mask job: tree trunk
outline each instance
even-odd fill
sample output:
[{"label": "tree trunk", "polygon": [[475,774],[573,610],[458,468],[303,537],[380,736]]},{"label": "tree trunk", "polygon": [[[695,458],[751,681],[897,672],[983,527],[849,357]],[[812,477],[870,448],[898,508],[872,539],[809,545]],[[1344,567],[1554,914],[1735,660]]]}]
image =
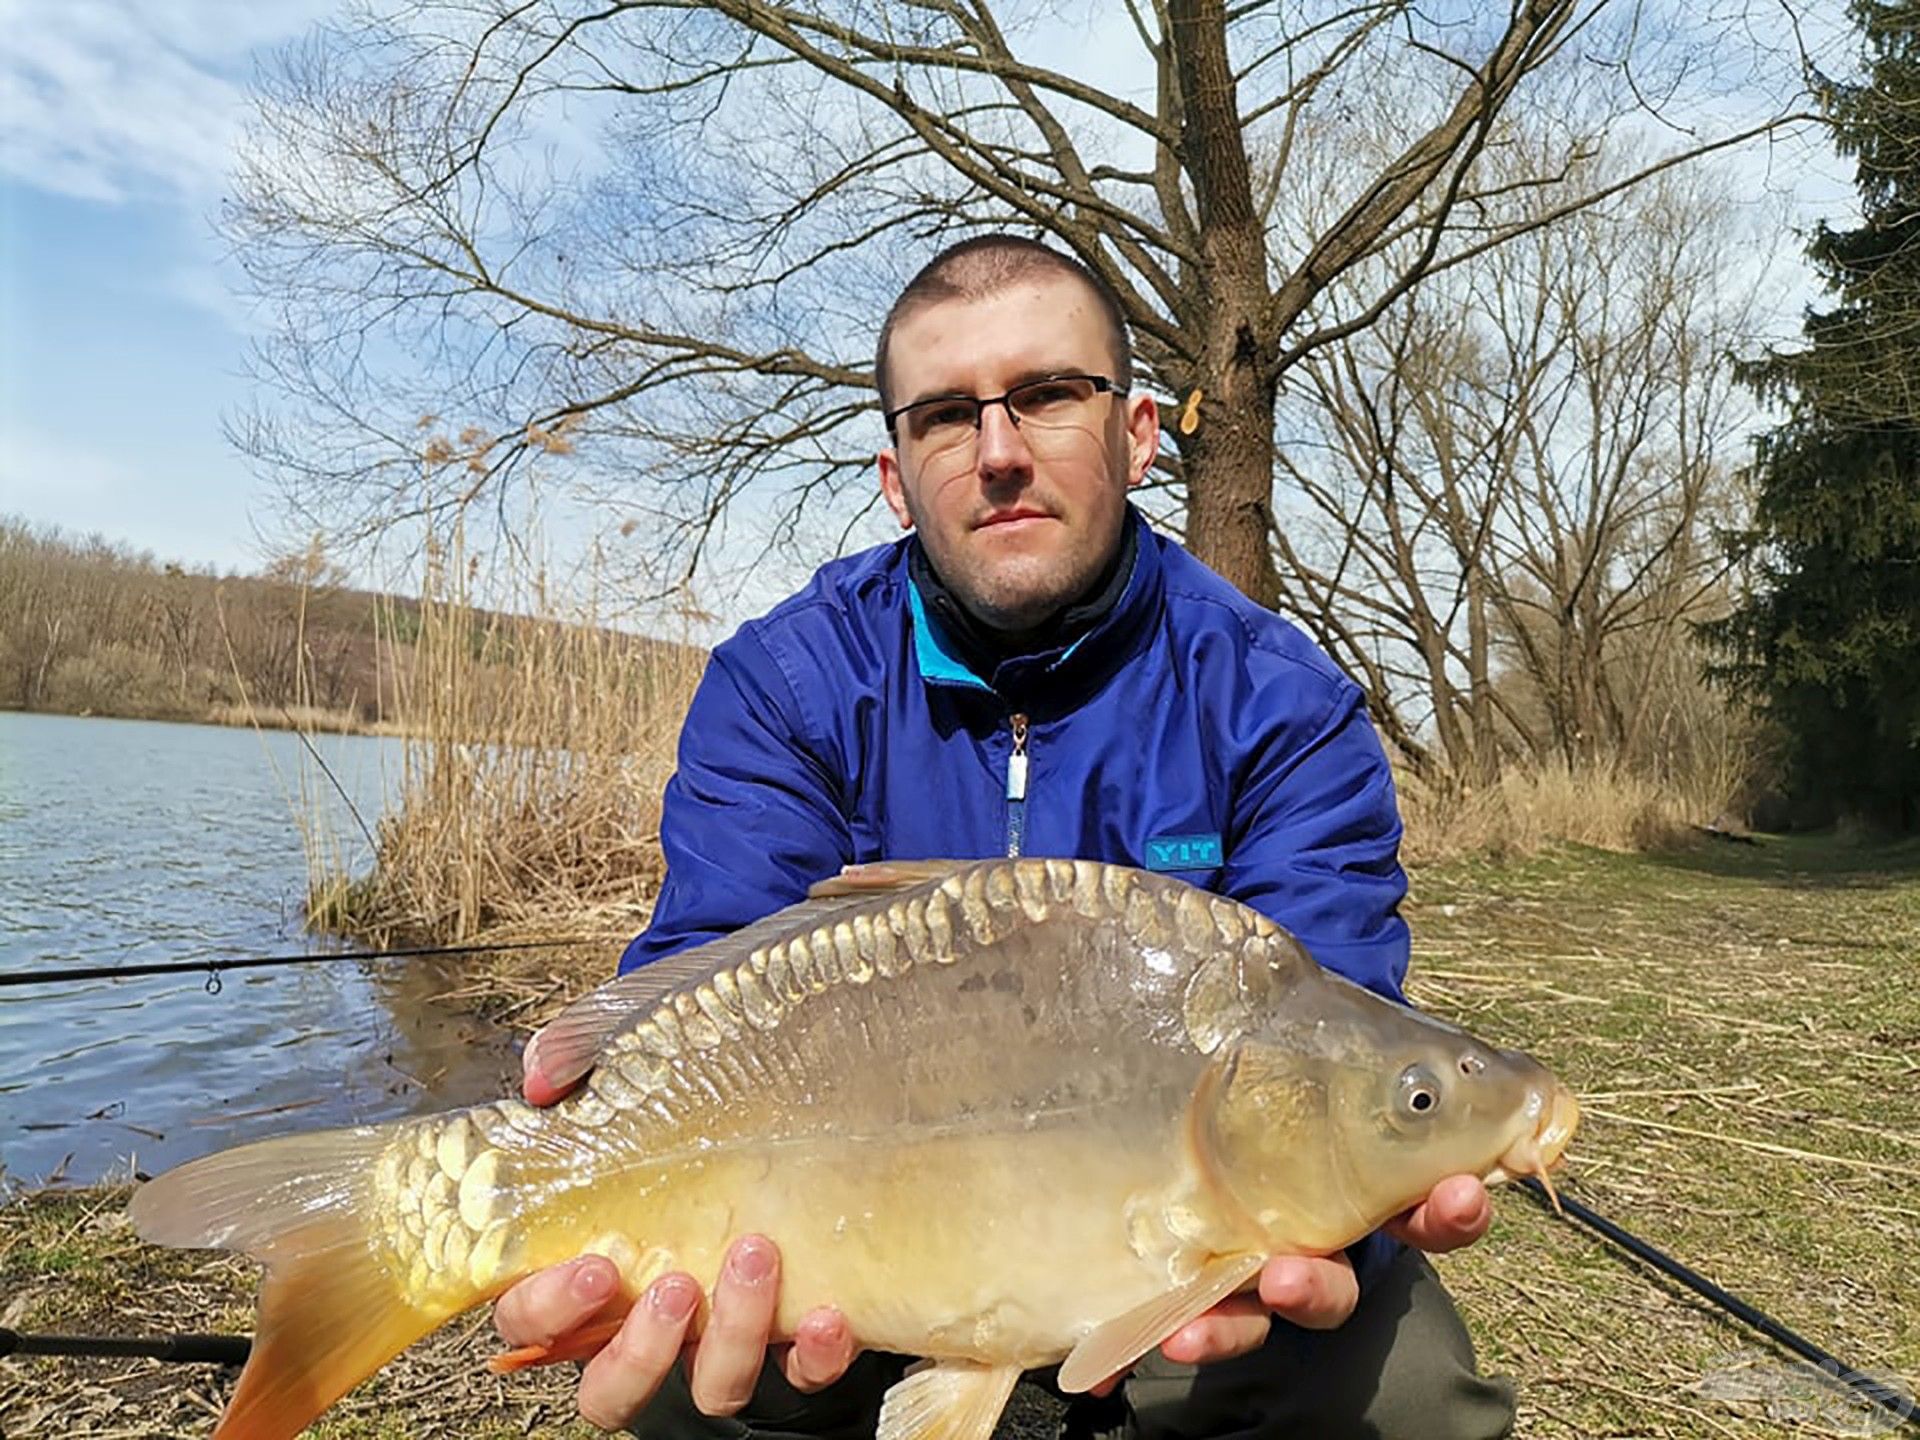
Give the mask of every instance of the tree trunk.
[{"label": "tree trunk", "polygon": [[[1268,299],[1264,239],[1253,199],[1235,83],[1227,48],[1224,0],[1171,0],[1169,13],[1183,107],[1180,141],[1183,162],[1194,184],[1201,256],[1195,321],[1202,337],[1200,369],[1171,426],[1184,463],[1188,489],[1187,545],[1197,557],[1263,606],[1276,605],[1279,586],[1270,541],[1274,453],[1274,387],[1265,379],[1259,323]],[[1187,433],[1189,417],[1199,422]]]}]

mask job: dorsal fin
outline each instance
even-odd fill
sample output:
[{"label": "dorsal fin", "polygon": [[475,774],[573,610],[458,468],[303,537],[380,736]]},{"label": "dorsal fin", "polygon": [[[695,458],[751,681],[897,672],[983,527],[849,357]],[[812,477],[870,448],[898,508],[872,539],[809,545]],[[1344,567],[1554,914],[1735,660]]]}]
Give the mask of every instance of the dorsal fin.
[{"label": "dorsal fin", "polygon": [[526,1098],[536,1104],[548,1104],[567,1092],[591,1070],[607,1040],[629,1019],[652,1010],[674,993],[746,960],[753,951],[793,933],[809,930],[871,898],[870,889],[802,900],[738,931],[637,968],[575,999],[530,1039],[522,1055]]},{"label": "dorsal fin", "polygon": [[985,862],[978,859],[924,859],[920,860],[887,860],[844,866],[838,875],[816,883],[807,892],[813,898],[866,895],[896,891],[944,879],[953,874]]}]

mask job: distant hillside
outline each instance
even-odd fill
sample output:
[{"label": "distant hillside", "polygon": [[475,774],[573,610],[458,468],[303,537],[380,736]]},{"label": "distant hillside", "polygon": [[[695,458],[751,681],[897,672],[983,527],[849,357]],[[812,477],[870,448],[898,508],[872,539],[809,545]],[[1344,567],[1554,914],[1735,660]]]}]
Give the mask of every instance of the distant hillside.
[{"label": "distant hillside", "polygon": [[[79,537],[0,515],[0,708],[128,717],[370,730],[396,722],[421,623],[421,604],[413,598],[349,588],[327,567],[297,556],[253,577],[188,570],[97,536]],[[472,611],[473,655],[486,669],[538,622]],[[659,643],[623,636],[638,651]]]}]

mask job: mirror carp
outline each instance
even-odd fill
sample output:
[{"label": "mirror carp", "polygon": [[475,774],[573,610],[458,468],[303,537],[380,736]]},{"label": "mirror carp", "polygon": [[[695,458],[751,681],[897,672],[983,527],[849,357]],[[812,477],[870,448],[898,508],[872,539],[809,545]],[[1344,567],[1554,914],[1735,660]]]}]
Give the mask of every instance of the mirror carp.
[{"label": "mirror carp", "polygon": [[[1542,1066],[1324,972],[1288,933],[1254,910],[1161,875],[1086,861],[1026,859],[854,866],[803,901],[741,931],[615,979],[567,1008],[528,1046],[529,1079],[568,1096],[548,1108],[510,1099],[437,1116],[260,1141],[187,1163],[141,1187],[130,1205],[138,1233],[160,1244],[240,1250],[265,1262],[256,1339],[216,1440],[285,1440],[413,1341],[536,1270],[593,1250],[619,1266],[629,1300],[667,1270],[687,1270],[710,1288],[732,1238],[759,1231],[782,1250],[779,1334],[817,1304],[838,1306],[861,1345],[928,1358],[885,1396],[883,1440],[986,1440],[1021,1370],[1061,1362],[1061,1388],[1080,1391],[1119,1371],[1221,1298],[1253,1284],[1267,1255],[1334,1252],[1362,1238],[1452,1174],[1545,1175],[1573,1134],[1579,1107]],[[568,1357],[531,1351],[501,1367]]]}]

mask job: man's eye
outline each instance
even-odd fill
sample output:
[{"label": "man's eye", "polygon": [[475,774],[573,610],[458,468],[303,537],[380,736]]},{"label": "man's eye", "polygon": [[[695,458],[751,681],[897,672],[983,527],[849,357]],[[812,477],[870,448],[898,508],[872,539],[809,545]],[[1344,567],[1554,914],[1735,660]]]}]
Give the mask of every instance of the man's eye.
[{"label": "man's eye", "polygon": [[1077,403],[1082,397],[1083,387],[1070,382],[1060,381],[1056,382],[1045,382],[1024,388],[1016,395],[1016,405],[1023,411],[1035,411]]},{"label": "man's eye", "polygon": [[914,412],[917,426],[922,433],[938,429],[960,426],[971,428],[974,423],[974,408],[969,402],[956,401],[926,406]]}]

